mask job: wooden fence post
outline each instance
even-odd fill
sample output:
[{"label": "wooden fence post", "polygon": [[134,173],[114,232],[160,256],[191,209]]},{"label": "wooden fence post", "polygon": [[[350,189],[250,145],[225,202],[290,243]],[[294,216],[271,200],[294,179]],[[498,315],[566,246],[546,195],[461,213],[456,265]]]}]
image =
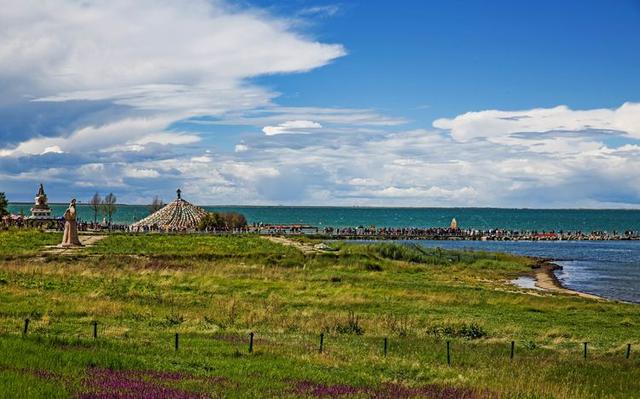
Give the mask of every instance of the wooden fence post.
[{"label": "wooden fence post", "polygon": [[323,353],[323,345],[324,337],[324,333],[321,333],[320,336],[320,342],[319,349],[319,353]]},{"label": "wooden fence post", "polygon": [[175,340],[174,345],[175,347],[175,351],[178,351],[179,349],[179,334],[177,333],[175,333]]},{"label": "wooden fence post", "polygon": [[254,334],[252,331],[249,335],[250,340],[249,341],[249,350],[248,348],[249,353],[253,353]]},{"label": "wooden fence post", "polygon": [[629,359],[630,358],[631,350],[631,344],[627,344],[626,357],[626,359]]},{"label": "wooden fence post", "polygon": [[511,346],[510,359],[512,360],[514,359],[514,355],[515,343],[514,341],[511,341]]},{"label": "wooden fence post", "polygon": [[584,359],[587,359],[588,343],[589,342],[584,342],[584,350],[583,355]]},{"label": "wooden fence post", "polygon": [[388,339],[386,336],[384,339],[384,356],[387,357],[388,349]]},{"label": "wooden fence post", "polygon": [[31,319],[27,318],[24,321],[24,326],[23,333],[25,336],[28,332],[28,328],[30,320]]},{"label": "wooden fence post", "polygon": [[94,321],[92,322],[93,326],[93,338],[96,339],[97,339],[97,328],[98,322],[96,321]]},{"label": "wooden fence post", "polygon": [[447,363],[449,367],[451,364],[450,347],[450,341],[448,341],[446,342],[447,352]]}]

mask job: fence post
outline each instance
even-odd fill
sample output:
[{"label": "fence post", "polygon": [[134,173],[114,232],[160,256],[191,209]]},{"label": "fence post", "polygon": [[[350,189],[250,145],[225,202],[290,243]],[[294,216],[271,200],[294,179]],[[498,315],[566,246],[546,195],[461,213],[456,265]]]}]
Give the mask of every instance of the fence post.
[{"label": "fence post", "polygon": [[92,322],[93,326],[93,338],[96,339],[97,339],[97,326],[98,322],[96,321],[94,321]]},{"label": "fence post", "polygon": [[627,344],[626,357],[626,359],[629,359],[630,358],[631,348],[631,344]]},{"label": "fence post", "polygon": [[323,345],[324,337],[324,333],[321,333],[320,336],[320,342],[319,349],[319,353],[323,353]]},{"label": "fence post", "polygon": [[511,341],[511,345],[510,358],[512,360],[514,359],[514,355],[515,343],[514,341]]},{"label": "fence post", "polygon": [[178,351],[179,349],[179,334],[177,333],[175,333],[175,344],[174,342],[175,347],[175,351]]},{"label": "fence post", "polygon": [[585,360],[587,357],[588,346],[588,342],[584,342],[584,351],[583,356]]},{"label": "fence post", "polygon": [[387,357],[388,349],[388,339],[386,336],[384,339],[384,356]]},{"label": "fence post", "polygon": [[447,363],[449,367],[451,365],[450,348],[450,341],[448,341],[446,342],[447,350]]},{"label": "fence post", "polygon": [[23,334],[26,335],[28,331],[28,328],[30,320],[31,319],[27,318],[24,321],[24,327]]},{"label": "fence post", "polygon": [[252,331],[249,335],[250,340],[249,341],[249,350],[248,348],[249,353],[253,353],[253,346],[254,338],[254,334]]}]

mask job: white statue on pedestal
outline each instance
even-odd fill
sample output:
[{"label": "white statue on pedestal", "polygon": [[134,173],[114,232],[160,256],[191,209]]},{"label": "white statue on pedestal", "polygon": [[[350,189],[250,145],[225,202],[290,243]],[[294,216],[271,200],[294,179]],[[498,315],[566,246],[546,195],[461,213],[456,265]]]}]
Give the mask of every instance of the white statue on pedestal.
[{"label": "white statue on pedestal", "polygon": [[76,219],[77,215],[76,210],[76,200],[72,199],[68,209],[65,211],[64,215],[65,223],[62,243],[59,245],[62,247],[66,247],[83,246],[79,239],[78,234]]}]

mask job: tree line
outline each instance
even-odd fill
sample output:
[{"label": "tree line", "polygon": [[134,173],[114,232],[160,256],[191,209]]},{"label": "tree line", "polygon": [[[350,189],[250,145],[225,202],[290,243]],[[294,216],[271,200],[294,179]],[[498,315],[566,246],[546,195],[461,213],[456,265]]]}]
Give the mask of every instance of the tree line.
[{"label": "tree line", "polygon": [[107,194],[103,199],[97,191],[93,196],[88,202],[93,211],[94,215],[94,223],[97,223],[98,213],[102,213],[107,220],[110,226],[114,217],[113,216],[117,210],[117,197],[112,193]]},{"label": "tree line", "polygon": [[0,218],[1,218],[8,215],[9,213],[7,209],[8,205],[8,201],[4,192],[0,192]]},{"label": "tree line", "polygon": [[236,212],[221,213],[217,212],[210,212],[202,219],[200,221],[198,225],[198,230],[203,231],[228,231],[243,228],[247,226],[247,221],[244,215]]}]

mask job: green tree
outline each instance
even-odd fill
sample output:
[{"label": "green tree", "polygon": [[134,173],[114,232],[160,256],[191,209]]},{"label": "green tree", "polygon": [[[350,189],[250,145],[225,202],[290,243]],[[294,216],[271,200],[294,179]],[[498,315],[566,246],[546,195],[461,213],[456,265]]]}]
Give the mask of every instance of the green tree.
[{"label": "green tree", "polygon": [[8,201],[4,192],[0,192],[0,217],[3,217],[9,214],[8,210],[7,209],[8,205]]},{"label": "green tree", "polygon": [[217,230],[222,231],[245,227],[247,223],[245,216],[239,213],[234,212],[226,213],[212,212],[208,214],[199,222],[198,227],[199,230]]},{"label": "green tree", "polygon": [[247,223],[245,216],[239,213],[235,212],[228,213],[222,214],[222,217],[225,222],[226,229],[230,230],[245,227]]},{"label": "green tree", "polygon": [[99,193],[97,191],[89,201],[89,203],[94,213],[94,223],[97,223],[97,216],[99,211],[102,204],[102,199]]},{"label": "green tree", "polygon": [[117,200],[116,196],[112,193],[108,193],[110,194],[106,195],[102,203],[103,209],[104,212],[107,217],[109,225],[113,224],[112,223],[112,219],[114,212],[115,214],[117,210],[117,206],[116,204]]},{"label": "green tree", "polygon": [[202,218],[198,224],[198,230],[220,230],[224,229],[224,222],[219,213],[215,212],[212,212],[207,214],[204,218]]}]

